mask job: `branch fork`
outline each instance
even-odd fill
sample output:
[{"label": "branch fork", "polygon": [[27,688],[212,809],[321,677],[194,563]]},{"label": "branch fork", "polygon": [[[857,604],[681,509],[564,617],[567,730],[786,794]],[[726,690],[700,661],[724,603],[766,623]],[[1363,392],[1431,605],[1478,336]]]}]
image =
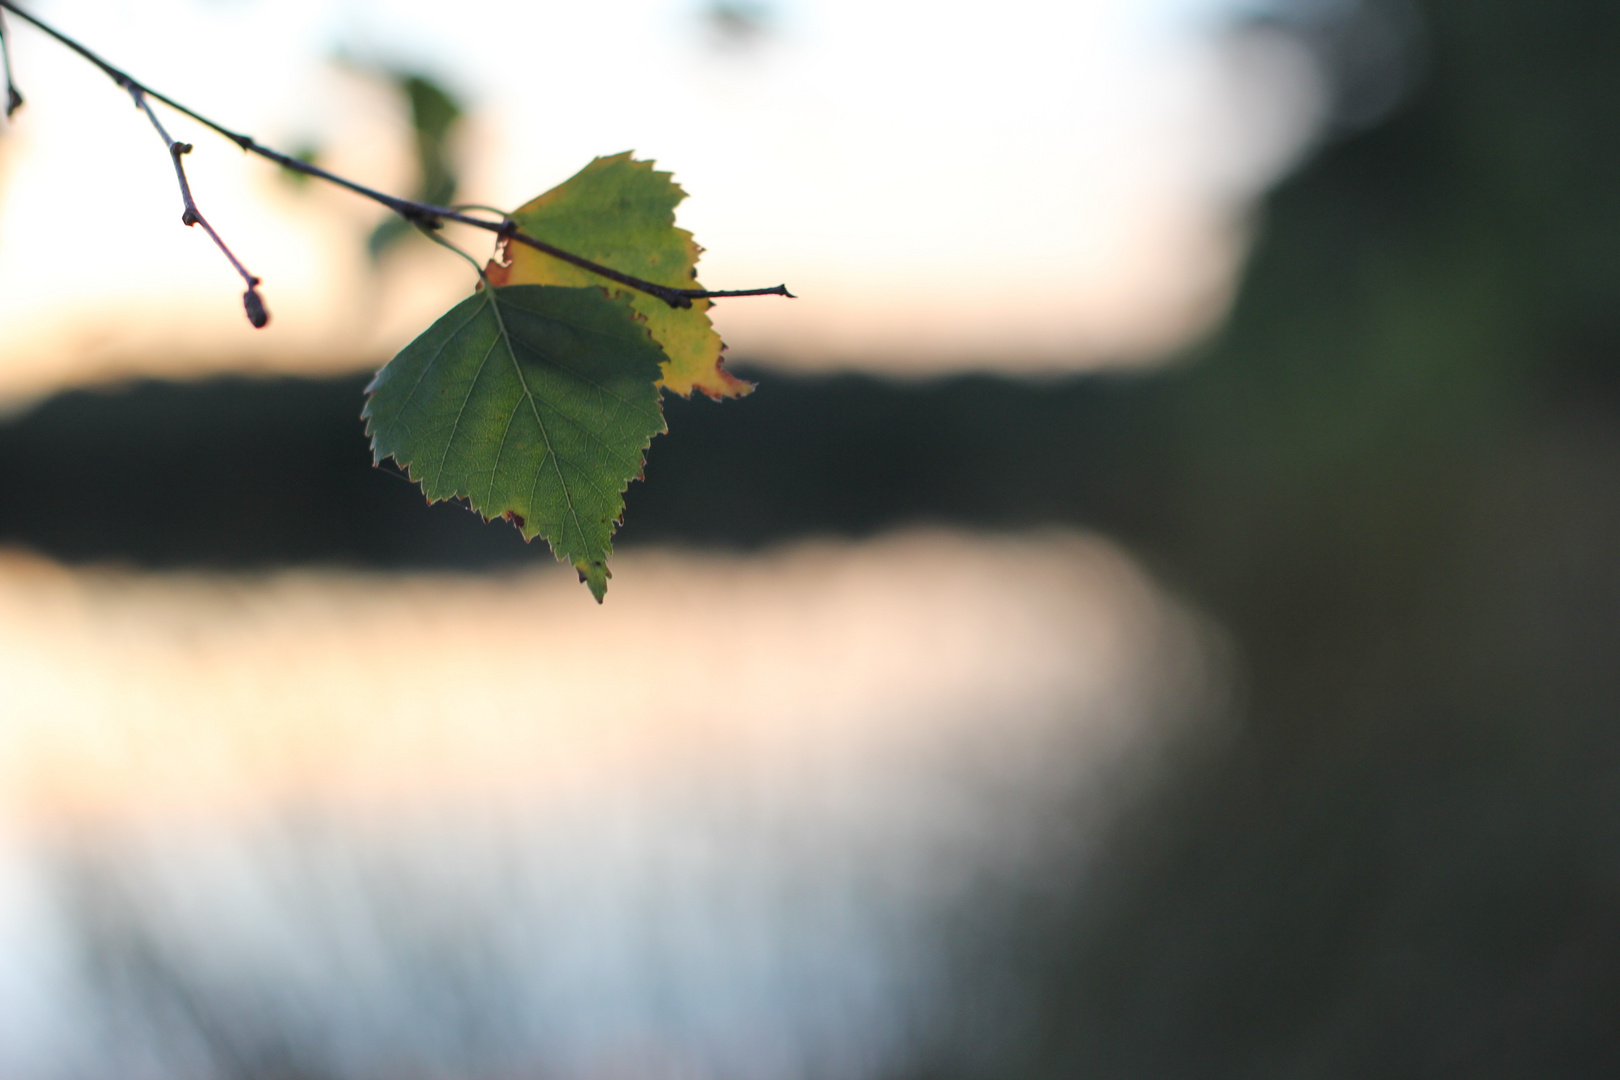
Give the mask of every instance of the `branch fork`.
[{"label": "branch fork", "polygon": [[[248,286],[242,300],[250,322],[258,329],[266,325],[269,317],[257,288],[261,281],[244,267],[196,207],[181,160],[193,147],[171,139],[149,103],[155,100],[235,143],[239,148],[294,171],[340,186],[382,205],[424,230],[436,231],[447,221],[485,230],[509,242],[519,243],[635,290],[651,295],[675,309],[691,308],[693,300],[764,295],[793,296],[784,285],[765,288],[734,290],[681,289],[657,284],[621,272],[563,250],[522,232],[510,217],[495,221],[452,209],[393,196],[260,144],[253,137],[231,130],[139,82],[80,43],[16,6],[13,0],[0,0],[0,11],[11,12],[86,59],[132,96],[164,141],[174,165],[184,204],[182,221],[187,227],[201,225]],[[0,22],[0,60],[5,66],[8,99],[7,115],[23,102],[11,81],[4,26]]]},{"label": "branch fork", "polygon": [[168,149],[175,171],[183,202],[182,224],[188,227],[200,225],[246,283],[247,287],[243,297],[244,308],[251,324],[258,330],[269,324],[269,314],[257,289],[262,280],[247,270],[199,210],[193,197],[182,159],[194,149],[190,143],[180,142],[171,137],[151,107],[144,88],[129,79],[124,85],[137,107],[144,112]]}]

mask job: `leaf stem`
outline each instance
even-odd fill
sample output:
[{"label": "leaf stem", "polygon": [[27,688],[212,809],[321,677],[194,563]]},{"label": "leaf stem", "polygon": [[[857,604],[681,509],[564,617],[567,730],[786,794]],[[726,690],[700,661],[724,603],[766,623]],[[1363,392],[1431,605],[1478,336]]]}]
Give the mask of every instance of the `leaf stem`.
[{"label": "leaf stem", "polygon": [[430,228],[417,225],[418,230],[428,239],[452,252],[465,260],[471,265],[478,277],[485,287],[490,286],[484,268],[477,259]]},{"label": "leaf stem", "polygon": [[512,216],[510,212],[499,208],[483,204],[472,203],[455,204],[449,208],[459,212],[471,210],[482,210],[496,215],[503,221]]},{"label": "leaf stem", "polygon": [[520,231],[510,217],[498,222],[474,217],[457,210],[387,194],[275,150],[202,115],[143,84],[64,33],[57,30],[17,6],[12,0],[0,0],[0,9],[11,12],[93,64],[127,92],[158,101],[237,144],[242,149],[300,173],[321,179],[385,206],[413,224],[429,229],[438,229],[447,221],[486,230],[511,242],[520,243],[625,286],[660,299],[673,308],[689,308],[694,299],[767,295],[793,296],[784,285],[765,288],[738,290],[681,289],[657,284],[621,272],[563,250]]},{"label": "leaf stem", "polygon": [[154,128],[163,140],[170,154],[183,200],[182,223],[188,227],[200,225],[243,279],[247,286],[243,301],[249,320],[255,328],[263,328],[269,322],[269,315],[257,290],[260,279],[248,271],[198,209],[191,191],[182,158],[193,150],[191,144],[177,141],[170,136],[152,109],[142,88],[134,84],[127,87],[137,107],[144,111]]}]

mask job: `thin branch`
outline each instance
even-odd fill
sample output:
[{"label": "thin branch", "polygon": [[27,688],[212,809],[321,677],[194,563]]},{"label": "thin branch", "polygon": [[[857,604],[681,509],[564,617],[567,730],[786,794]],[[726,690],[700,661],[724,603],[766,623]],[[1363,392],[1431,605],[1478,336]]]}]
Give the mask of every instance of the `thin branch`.
[{"label": "thin branch", "polygon": [[3,17],[0,17],[0,69],[3,69],[6,95],[5,116],[9,120],[18,108],[24,104],[24,97],[15,85],[8,41]]},{"label": "thin branch", "polygon": [[181,158],[193,150],[192,144],[175,141],[168,133],[152,109],[142,88],[131,85],[128,89],[137,107],[143,110],[169,151],[183,199],[182,223],[188,227],[200,225],[248,285],[243,297],[244,307],[254,328],[263,328],[269,322],[269,315],[257,290],[260,279],[247,270],[197,208]]},{"label": "thin branch", "polygon": [[452,209],[390,195],[260,144],[252,137],[227,128],[143,84],[81,44],[18,7],[12,0],[0,0],[0,8],[12,12],[92,63],[123,89],[157,100],[233,142],[243,149],[294,171],[332,183],[385,206],[412,223],[432,230],[448,221],[489,231],[511,242],[517,242],[623,285],[660,299],[673,308],[689,308],[694,299],[766,295],[793,296],[784,285],[748,290],[710,290],[673,288],[637,278],[563,250],[520,231],[510,217],[497,223]]}]

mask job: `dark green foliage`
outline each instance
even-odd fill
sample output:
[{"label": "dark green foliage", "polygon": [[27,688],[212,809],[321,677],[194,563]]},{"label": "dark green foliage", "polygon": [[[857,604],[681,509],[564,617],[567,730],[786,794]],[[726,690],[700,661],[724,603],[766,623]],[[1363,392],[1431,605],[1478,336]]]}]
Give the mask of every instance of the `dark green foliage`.
[{"label": "dark green foliage", "polygon": [[[1070,882],[1067,897],[1007,910],[1037,1017],[1019,1045],[1030,1057],[995,1074],[1112,1078],[1598,1077],[1620,1074],[1620,862],[1620,151],[1620,6],[1583,1],[1433,0],[1422,4],[1426,66],[1412,100],[1383,126],[1333,144],[1268,202],[1264,232],[1229,328],[1192,364],[1139,385],[1130,426],[1159,446],[1103,469],[1147,467],[1127,513],[1104,518],[1232,634],[1242,680],[1230,744],[1193,767],[1121,829],[1105,868]],[[968,996],[984,974],[967,968]]]}]

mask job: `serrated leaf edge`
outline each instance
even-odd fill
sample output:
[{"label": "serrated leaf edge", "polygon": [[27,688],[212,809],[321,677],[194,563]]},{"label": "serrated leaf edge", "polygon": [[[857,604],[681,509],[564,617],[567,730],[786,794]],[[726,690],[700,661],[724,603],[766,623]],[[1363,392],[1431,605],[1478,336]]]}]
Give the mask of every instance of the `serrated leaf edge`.
[{"label": "serrated leaf edge", "polygon": [[[417,485],[430,505],[441,502],[462,501],[487,524],[503,518],[513,524],[526,544],[541,535],[538,528],[530,530],[526,521],[511,507],[491,515],[473,505],[471,495],[452,495],[435,497],[427,492],[424,479],[419,473],[414,459],[401,461],[395,452],[381,454],[376,450],[377,435],[373,427],[372,396],[387,364],[383,364],[365,388],[366,401],[361,410],[361,419],[365,421],[364,432],[372,444],[374,466],[380,466],[383,460],[392,458],[409,480]],[[622,526],[625,512],[623,497],[632,482],[644,479],[646,454],[654,438],[668,432],[667,420],[664,415],[660,398],[654,401],[660,427],[636,449],[637,469],[635,475],[626,479],[612,494],[619,496],[619,513],[612,521],[604,555],[599,564],[601,576],[592,573],[593,566],[588,559],[572,559],[558,552],[556,546],[547,539],[547,544],[558,562],[572,564],[599,604],[604,601],[607,579],[613,576],[605,560],[613,554],[612,533]],[[576,289],[594,289],[605,298],[622,308],[656,350],[667,357],[658,341],[651,335],[646,319],[629,301],[628,294],[592,284],[583,286],[531,285],[510,286],[515,288]],[[473,294],[494,305],[494,311],[500,331],[500,339],[505,346],[523,387],[525,397],[533,408],[534,395],[528,388],[511,343],[511,336],[500,313],[499,294],[504,285],[487,289],[479,289]],[[559,466],[554,464],[577,531],[583,536],[584,531],[575,513],[567,482],[563,478]],[[558,457],[545,432],[545,425],[536,414],[536,422],[547,441],[546,448],[547,457],[555,463]],[[557,322],[584,333],[595,334],[599,332],[564,319],[548,316]],[[470,316],[448,336],[453,337],[477,318],[483,309],[475,308]],[[407,403],[422,381],[421,376],[407,396]],[[661,377],[654,385],[662,386]],[[625,401],[630,408],[640,408]]]}]

